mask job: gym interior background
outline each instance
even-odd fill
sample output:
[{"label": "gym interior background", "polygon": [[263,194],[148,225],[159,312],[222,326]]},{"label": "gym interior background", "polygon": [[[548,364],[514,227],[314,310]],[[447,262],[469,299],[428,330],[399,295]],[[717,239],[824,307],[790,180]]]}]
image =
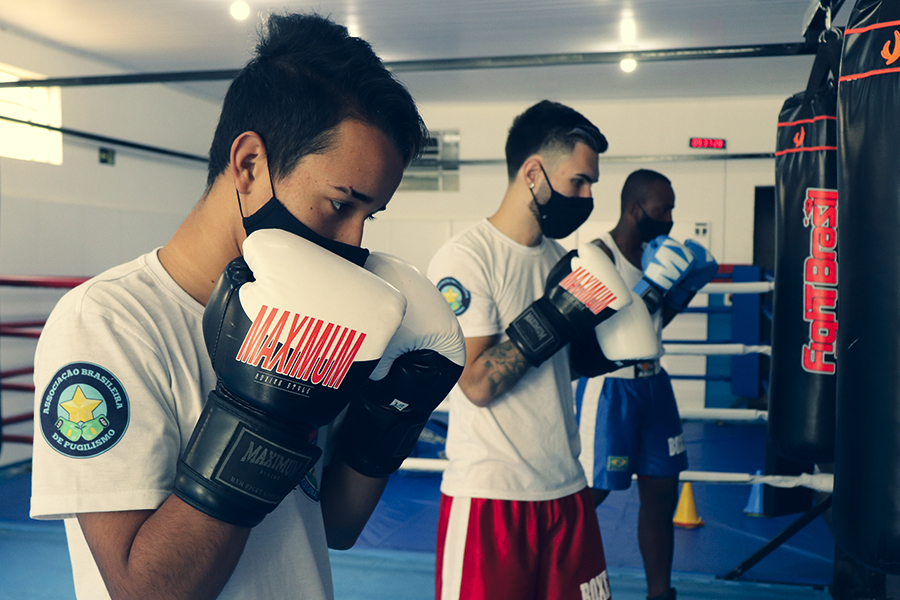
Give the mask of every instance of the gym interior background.
[{"label": "gym interior background", "polygon": [[[0,6],[0,70],[22,79],[240,68],[247,58],[259,14],[270,10],[315,8],[357,29],[408,85],[435,140],[435,150],[415,166],[385,212],[367,225],[364,246],[397,255],[424,270],[432,254],[448,238],[496,209],[507,184],[502,148],[511,119],[532,103],[547,97],[572,105],[599,126],[610,142],[594,192],[595,208],[589,221],[562,244],[571,247],[611,228],[619,215],[619,193],[626,176],[637,167],[655,169],[669,176],[677,195],[673,237],[699,239],[724,264],[769,267],[771,214],[757,198],[769,198],[775,182],[774,153],[777,118],[785,98],[805,89],[814,55],[799,48],[819,5],[802,0],[667,2],[663,0],[538,2],[530,0],[428,3],[393,0],[375,6],[333,1],[254,6],[247,22],[230,21],[227,2],[155,1],[152,16],[131,0],[33,1]],[[78,85],[33,89],[23,101],[23,89],[0,89],[0,114],[28,121],[28,109],[47,108],[44,123],[69,132],[39,130],[0,120],[0,275],[88,277],[164,243],[203,193],[206,171],[204,162],[227,81]],[[700,483],[693,488],[706,529],[678,532],[675,572],[718,578],[792,522],[796,515],[752,520],[742,510],[751,493],[750,486],[732,486],[717,496]],[[430,584],[434,538],[429,502],[436,498],[437,475],[398,475],[355,555],[365,571],[366,551],[390,550]],[[834,547],[826,525],[820,519],[786,545],[790,556],[761,563],[753,580],[790,584],[792,597],[824,597],[832,580]],[[765,461],[765,422],[745,425],[702,422],[687,430],[692,469],[751,472]],[[599,509],[616,598],[628,598],[627,574],[633,569],[634,598],[640,597],[640,559],[634,534],[636,495],[615,494]],[[670,355],[664,363],[671,372],[693,377],[674,381],[680,409],[699,409],[740,404],[730,388],[709,384],[712,358]],[[0,321],[25,324],[45,318],[65,289],[0,286]],[[730,331],[704,312],[682,315],[665,333],[669,340],[707,340]],[[34,338],[4,335],[0,341],[0,371],[29,367],[34,351]],[[11,481],[28,468],[29,444],[5,442],[0,453],[0,467]],[[30,412],[34,394],[6,387],[0,397],[3,417]],[[651,50],[717,48],[695,60],[654,59]],[[640,58],[635,73],[626,73],[600,55],[630,51]],[[753,48],[768,44],[797,45],[740,58],[726,58],[728,48]],[[516,67],[478,58],[532,56],[529,66]],[[32,435],[28,421],[4,425],[6,435]],[[56,23],[69,18],[72,30],[94,22],[100,30],[74,35]],[[690,596],[691,582],[676,584],[682,597],[702,597],[703,579]],[[724,140],[724,148],[690,146],[691,138]],[[340,593],[341,580],[354,565],[335,561],[335,581]],[[1,495],[27,494],[28,487],[13,481]],[[31,531],[16,541],[3,536],[5,549],[21,548]],[[637,36],[625,40],[622,23],[632,18]],[[19,136],[36,138],[38,146],[24,151]],[[747,597],[768,597],[765,586],[748,589]],[[202,11],[220,11],[201,28]],[[715,592],[741,598],[741,587]],[[4,382],[29,382],[27,373]],[[834,15],[838,25],[849,5]],[[760,408],[759,398],[742,399]]]}]

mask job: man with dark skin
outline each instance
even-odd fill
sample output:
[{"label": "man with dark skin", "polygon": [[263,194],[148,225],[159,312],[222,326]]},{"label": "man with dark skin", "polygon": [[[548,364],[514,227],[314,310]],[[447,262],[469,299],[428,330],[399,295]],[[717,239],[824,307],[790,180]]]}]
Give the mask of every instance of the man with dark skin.
[{"label": "man with dark skin", "polygon": [[[583,447],[594,447],[593,455],[582,453],[582,463],[588,476],[595,505],[599,505],[613,489],[628,489],[633,474],[637,473],[640,504],[638,520],[638,543],[644,563],[649,598],[653,600],[670,600],[675,598],[675,590],[670,586],[674,543],[673,516],[678,501],[678,473],[688,468],[678,410],[668,375],[656,359],[614,371],[602,377],[579,380],[576,393]],[[628,285],[635,286],[643,278],[642,258],[649,242],[670,232],[676,196],[669,180],[657,172],[641,169],[628,176],[622,190],[620,219],[613,229],[592,242],[607,253]],[[677,310],[664,303],[652,316],[660,338],[662,329],[677,314]]]}]

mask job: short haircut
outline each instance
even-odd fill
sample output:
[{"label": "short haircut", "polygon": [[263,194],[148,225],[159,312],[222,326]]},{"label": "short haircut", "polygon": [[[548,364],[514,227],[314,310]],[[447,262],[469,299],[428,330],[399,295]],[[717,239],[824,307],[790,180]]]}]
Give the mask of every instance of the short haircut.
[{"label": "short haircut", "polygon": [[633,172],[627,177],[622,189],[621,196],[621,209],[623,213],[629,204],[634,203],[642,204],[650,193],[651,187],[655,183],[660,182],[671,186],[671,181],[665,176],[658,172],[647,169],[640,169]]},{"label": "short haircut", "polygon": [[288,175],[305,155],[324,152],[332,142],[334,129],[347,118],[373,125],[395,143],[406,166],[419,152],[427,136],[425,125],[409,92],[387,69],[366,41],[350,36],[346,28],[314,13],[271,15],[261,30],[254,58],[244,67],[228,89],[210,151],[207,186],[211,186],[214,181],[228,166],[232,144],[237,137],[248,130],[257,133],[265,144],[269,167],[273,177],[280,179]]},{"label": "short haircut", "polygon": [[579,141],[599,153],[605,152],[608,147],[608,142],[600,130],[581,114],[568,106],[547,100],[542,100],[515,118],[509,132],[505,148],[508,174],[510,181],[514,179],[520,168],[530,156],[545,151],[571,152]]}]

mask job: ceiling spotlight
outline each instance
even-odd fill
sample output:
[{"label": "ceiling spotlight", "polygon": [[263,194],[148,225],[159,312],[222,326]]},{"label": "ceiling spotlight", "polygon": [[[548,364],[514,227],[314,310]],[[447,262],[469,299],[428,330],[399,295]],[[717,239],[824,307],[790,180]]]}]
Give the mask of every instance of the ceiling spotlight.
[{"label": "ceiling spotlight", "polygon": [[632,58],[624,58],[620,63],[620,67],[624,72],[628,73],[632,72],[636,69],[637,65],[637,61]]},{"label": "ceiling spotlight", "polygon": [[636,21],[631,17],[626,15],[620,22],[620,37],[623,45],[630,45],[635,43],[637,35],[636,32]]},{"label": "ceiling spotlight", "polygon": [[239,0],[230,5],[230,13],[233,18],[237,20],[243,20],[247,19],[250,13],[250,9],[249,5],[245,2]]}]

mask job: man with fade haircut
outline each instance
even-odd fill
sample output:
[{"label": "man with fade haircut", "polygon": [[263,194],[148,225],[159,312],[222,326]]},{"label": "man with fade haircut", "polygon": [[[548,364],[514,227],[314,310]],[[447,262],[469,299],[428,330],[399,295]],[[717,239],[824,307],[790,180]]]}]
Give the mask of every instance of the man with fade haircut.
[{"label": "man with fade haircut", "polygon": [[[696,242],[688,239],[683,245],[668,237],[672,227],[675,196],[670,179],[655,171],[640,168],[627,177],[621,193],[621,212],[617,226],[593,242],[612,259],[623,280],[641,296],[648,307],[659,344],[659,356],[620,368],[609,366],[603,376],[581,377],[574,388],[582,445],[591,451],[581,453],[581,458],[596,506],[612,491],[630,488],[633,475],[637,475],[640,504],[638,519],[638,543],[644,564],[649,600],[675,600],[677,591],[671,585],[671,572],[674,549],[673,515],[677,506],[679,473],[687,469],[687,458],[678,408],[669,376],[660,364],[662,328],[684,309],[698,290],[716,275],[717,265],[711,254]],[[576,371],[592,375],[591,369],[578,364],[587,353],[576,353],[573,362]]]},{"label": "man with fade haircut", "polygon": [[[562,104],[545,100],[531,107],[514,119],[506,144],[508,187],[497,212],[443,244],[431,261],[427,273],[454,309],[466,337],[467,361],[463,375],[449,396],[448,464],[442,478],[436,577],[436,598],[444,600],[472,598],[572,600],[609,598],[609,585],[599,527],[582,468],[578,462],[579,442],[574,413],[568,342],[579,330],[591,331],[599,320],[616,313],[590,291],[613,286],[600,263],[610,261],[592,246],[585,255],[570,254],[555,240],[569,235],[588,218],[593,208],[591,187],[599,178],[599,154],[607,150],[607,141],[599,129],[580,113]],[[619,279],[610,262],[611,277]]]},{"label": "man with fade haircut", "polygon": [[[78,599],[334,599],[328,549],[353,546],[406,448],[390,432],[415,439],[418,425],[455,382],[462,368],[464,347],[455,317],[429,281],[398,260],[361,249],[364,222],[385,207],[424,141],[426,131],[412,97],[384,66],[367,42],[349,35],[346,28],[313,13],[269,16],[253,58],[230,85],[211,147],[207,189],[166,245],[99,275],[65,295],[47,321],[35,354],[36,422],[31,517],[64,520]],[[395,372],[410,362],[429,379],[426,391],[417,379],[401,413],[385,412],[406,374]],[[408,321],[418,306],[429,306],[430,321],[441,324],[432,347],[410,338],[428,328]],[[329,424],[347,406],[345,417],[334,435]]]}]

